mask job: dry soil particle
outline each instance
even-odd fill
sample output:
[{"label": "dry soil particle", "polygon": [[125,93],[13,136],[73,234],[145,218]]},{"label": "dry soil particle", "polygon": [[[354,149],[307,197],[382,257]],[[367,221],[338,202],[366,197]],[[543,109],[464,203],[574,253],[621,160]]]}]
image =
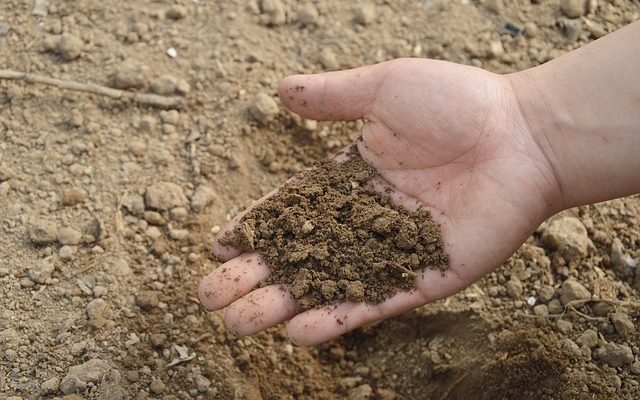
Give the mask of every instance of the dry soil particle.
[{"label": "dry soil particle", "polygon": [[282,187],[278,192],[250,211],[223,242],[239,247],[246,251],[258,251],[272,269],[267,284],[286,284],[302,309],[308,309],[340,301],[379,303],[401,290],[410,290],[415,286],[415,271],[429,267],[445,271],[449,264],[448,255],[444,252],[439,226],[424,209],[412,212],[392,203],[369,184],[373,179],[380,180],[379,174],[365,163],[354,146],[349,152],[349,160],[342,162],[327,160],[318,162]]}]

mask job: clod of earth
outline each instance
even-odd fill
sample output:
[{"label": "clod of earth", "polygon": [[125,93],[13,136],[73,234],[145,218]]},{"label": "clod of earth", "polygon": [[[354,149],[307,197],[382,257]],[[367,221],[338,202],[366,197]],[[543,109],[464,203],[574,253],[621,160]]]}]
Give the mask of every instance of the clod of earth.
[{"label": "clod of earth", "polygon": [[449,267],[449,259],[444,250],[439,226],[424,209],[412,212],[392,203],[370,185],[372,179],[381,180],[377,172],[367,165],[353,147],[346,162],[329,160],[317,162],[308,170],[300,174],[297,179],[286,184],[275,194],[251,210],[234,229],[233,233],[221,239],[222,244],[235,246],[247,251],[257,251],[271,267],[271,273],[267,283],[286,285],[302,310],[342,301],[380,303],[399,291],[414,289],[416,272],[425,268],[432,268],[444,271]]}]

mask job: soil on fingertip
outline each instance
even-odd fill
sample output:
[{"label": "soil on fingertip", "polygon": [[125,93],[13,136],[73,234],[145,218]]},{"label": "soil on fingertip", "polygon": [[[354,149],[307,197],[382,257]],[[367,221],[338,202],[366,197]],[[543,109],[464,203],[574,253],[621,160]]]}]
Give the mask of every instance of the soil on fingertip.
[{"label": "soil on fingertip", "polygon": [[325,160],[318,162],[285,185],[275,194],[246,214],[230,235],[222,240],[223,244],[236,246],[246,251],[257,251],[271,267],[271,275],[266,283],[286,285],[302,310],[314,308],[341,301],[379,303],[398,292],[414,289],[416,272],[429,267],[443,271],[449,267],[449,258],[444,250],[439,226],[423,208],[413,212],[395,204],[371,186],[371,180],[379,181],[380,175],[364,162],[356,148],[352,145],[346,161]]}]

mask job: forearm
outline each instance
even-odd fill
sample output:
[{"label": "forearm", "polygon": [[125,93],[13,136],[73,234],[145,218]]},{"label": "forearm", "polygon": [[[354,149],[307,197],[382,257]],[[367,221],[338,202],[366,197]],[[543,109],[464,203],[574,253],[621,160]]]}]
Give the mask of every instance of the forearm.
[{"label": "forearm", "polygon": [[546,156],[556,175],[560,202],[564,208],[582,204],[592,203],[640,192],[640,22],[636,22],[595,42],[541,66],[508,76],[512,83],[522,111],[531,132]]}]

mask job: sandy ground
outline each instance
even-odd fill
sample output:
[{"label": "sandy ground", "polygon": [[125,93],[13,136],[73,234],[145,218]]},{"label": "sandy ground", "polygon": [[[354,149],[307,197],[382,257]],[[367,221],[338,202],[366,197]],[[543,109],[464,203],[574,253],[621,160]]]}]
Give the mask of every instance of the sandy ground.
[{"label": "sandy ground", "polygon": [[[640,294],[640,228],[640,197],[632,197],[567,211],[545,223],[511,259],[493,273],[456,296],[314,348],[292,347],[279,326],[255,337],[237,338],[225,331],[220,313],[206,313],[198,304],[196,289],[200,279],[217,265],[211,254],[211,242],[220,226],[240,210],[310,162],[333,153],[356,137],[361,123],[322,123],[303,121],[284,110],[275,99],[277,80],[288,74],[347,68],[405,56],[443,59],[505,73],[536,66],[640,18],[637,2],[628,0],[566,1],[343,1],[48,0],[34,11],[34,1],[6,0],[0,3],[0,67],[184,99],[184,108],[168,110],[50,87],[0,79],[0,397],[8,399],[386,399],[640,399],[640,353],[638,326]],[[272,96],[277,106],[261,124],[248,111],[263,95]]]}]

